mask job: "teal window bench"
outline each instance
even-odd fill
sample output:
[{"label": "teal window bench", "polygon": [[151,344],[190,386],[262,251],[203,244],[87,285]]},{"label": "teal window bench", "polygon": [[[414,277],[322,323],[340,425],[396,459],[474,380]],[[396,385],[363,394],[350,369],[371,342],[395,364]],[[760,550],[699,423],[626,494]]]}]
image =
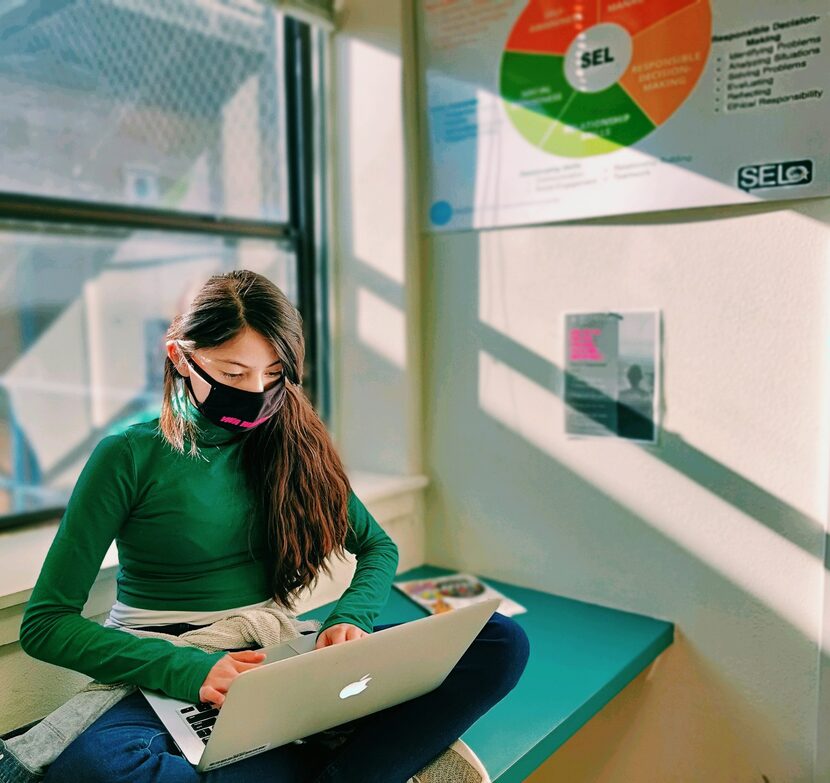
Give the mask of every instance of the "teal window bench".
[{"label": "teal window bench", "polygon": [[[478,574],[489,584],[527,608],[527,612],[513,617],[528,634],[531,650],[527,668],[515,689],[476,722],[462,737],[484,763],[494,783],[521,783],[673,642],[674,623],[604,607],[490,579],[484,574]],[[394,588],[388,602],[375,624],[406,622],[426,616],[427,612]],[[450,573],[445,569],[426,565],[398,574],[398,580],[430,577]],[[333,607],[333,602],[305,613],[300,617],[324,620]]]}]

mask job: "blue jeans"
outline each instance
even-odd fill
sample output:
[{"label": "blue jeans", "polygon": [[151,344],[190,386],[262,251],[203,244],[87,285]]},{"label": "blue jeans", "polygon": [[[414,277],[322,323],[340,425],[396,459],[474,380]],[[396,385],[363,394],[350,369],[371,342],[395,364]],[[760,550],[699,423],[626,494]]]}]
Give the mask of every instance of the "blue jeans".
[{"label": "blue jeans", "polygon": [[[318,783],[404,783],[462,735],[480,717],[514,688],[525,668],[530,653],[527,635],[517,622],[496,611],[439,687],[421,696],[345,724],[345,742],[334,748],[315,743],[311,737],[305,744],[288,744],[201,774],[180,753],[166,729],[139,690],[131,693],[96,719],[50,765],[42,783],[191,783],[198,780],[213,783],[249,783],[256,781],[279,783],[311,782]],[[397,624],[374,626],[376,632]],[[181,623],[182,631],[191,627]]]}]

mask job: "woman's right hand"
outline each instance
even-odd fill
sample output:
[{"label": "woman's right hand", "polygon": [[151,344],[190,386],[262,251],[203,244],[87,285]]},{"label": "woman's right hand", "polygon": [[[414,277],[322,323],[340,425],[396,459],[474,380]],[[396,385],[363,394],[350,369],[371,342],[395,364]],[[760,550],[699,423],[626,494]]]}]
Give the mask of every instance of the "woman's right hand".
[{"label": "woman's right hand", "polygon": [[241,673],[261,665],[266,653],[255,650],[242,650],[229,653],[223,657],[212,667],[199,690],[199,698],[204,703],[213,703],[215,707],[220,709],[225,699],[225,695],[233,680]]}]

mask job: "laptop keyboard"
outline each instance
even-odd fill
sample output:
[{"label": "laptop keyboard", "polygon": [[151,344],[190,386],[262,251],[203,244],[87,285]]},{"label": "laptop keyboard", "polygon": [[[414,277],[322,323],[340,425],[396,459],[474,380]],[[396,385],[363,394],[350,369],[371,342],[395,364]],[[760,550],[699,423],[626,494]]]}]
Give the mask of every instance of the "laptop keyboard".
[{"label": "laptop keyboard", "polygon": [[[219,710],[210,703],[200,703],[189,705],[178,710],[193,733],[202,740],[203,744],[207,744],[209,738],[219,712]],[[300,651],[290,648],[291,655],[302,654]],[[307,652],[311,650],[303,650],[302,652]]]},{"label": "laptop keyboard", "polygon": [[220,710],[210,703],[199,703],[194,705],[189,705],[180,709],[179,712],[183,717],[193,733],[202,740],[203,743],[207,743]]}]

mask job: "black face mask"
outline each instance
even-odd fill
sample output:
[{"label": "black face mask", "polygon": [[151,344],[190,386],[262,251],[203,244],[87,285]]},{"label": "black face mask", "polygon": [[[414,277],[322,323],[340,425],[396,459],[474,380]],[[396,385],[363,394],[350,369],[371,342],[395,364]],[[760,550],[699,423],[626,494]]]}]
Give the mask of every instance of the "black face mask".
[{"label": "black face mask", "polygon": [[232,432],[241,432],[248,431],[267,420],[277,412],[284,402],[285,394],[285,372],[281,372],[276,384],[272,388],[259,392],[244,390],[219,382],[193,363],[186,355],[185,359],[192,370],[210,385],[211,389],[203,402],[198,402],[189,376],[185,376],[184,380],[193,397],[194,403],[200,412],[217,425]]}]

